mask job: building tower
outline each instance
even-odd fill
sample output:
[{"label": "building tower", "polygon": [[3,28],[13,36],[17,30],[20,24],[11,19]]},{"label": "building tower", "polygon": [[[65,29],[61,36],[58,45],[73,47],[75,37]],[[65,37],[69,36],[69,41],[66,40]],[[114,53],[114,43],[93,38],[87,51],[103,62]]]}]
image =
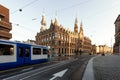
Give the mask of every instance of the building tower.
[{"label": "building tower", "polygon": [[74,27],[74,32],[77,33],[78,33],[78,21],[76,16]]},{"label": "building tower", "polygon": [[84,34],[82,22],[81,21],[80,28],[80,33],[79,31],[80,40],[84,41]]},{"label": "building tower", "polygon": [[78,34],[78,45],[77,43],[78,47],[77,50],[80,51],[80,55],[83,50],[84,40],[84,35],[82,21],[80,25],[80,30]]},{"label": "building tower", "polygon": [[59,24],[56,16],[54,23],[54,26],[59,26]]},{"label": "building tower", "polygon": [[45,29],[46,31],[46,20],[45,15],[42,15],[41,26],[40,32],[44,31]]}]

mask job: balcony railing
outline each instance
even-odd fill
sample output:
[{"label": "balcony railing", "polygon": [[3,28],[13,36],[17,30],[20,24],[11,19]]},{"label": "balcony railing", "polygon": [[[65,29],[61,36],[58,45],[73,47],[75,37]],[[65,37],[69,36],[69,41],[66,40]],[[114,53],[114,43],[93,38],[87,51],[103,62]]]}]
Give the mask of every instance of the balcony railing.
[{"label": "balcony railing", "polygon": [[11,24],[4,21],[0,21],[0,26],[1,26],[10,30],[12,29],[12,25]]},{"label": "balcony railing", "polygon": [[8,39],[12,38],[12,34],[8,32],[2,31],[0,31],[0,36],[3,37],[10,38]]}]

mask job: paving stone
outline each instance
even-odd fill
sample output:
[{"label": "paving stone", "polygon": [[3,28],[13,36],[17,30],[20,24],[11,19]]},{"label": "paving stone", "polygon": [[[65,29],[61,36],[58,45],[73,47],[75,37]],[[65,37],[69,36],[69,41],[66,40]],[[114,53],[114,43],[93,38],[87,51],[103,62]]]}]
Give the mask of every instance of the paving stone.
[{"label": "paving stone", "polygon": [[95,80],[120,80],[120,56],[112,55],[110,56],[102,56],[96,57],[93,61],[93,67]]}]

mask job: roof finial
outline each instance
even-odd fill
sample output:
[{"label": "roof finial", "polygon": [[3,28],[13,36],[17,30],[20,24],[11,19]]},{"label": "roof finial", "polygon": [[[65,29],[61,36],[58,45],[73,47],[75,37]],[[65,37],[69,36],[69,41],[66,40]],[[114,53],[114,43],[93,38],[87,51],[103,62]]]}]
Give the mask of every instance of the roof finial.
[{"label": "roof finial", "polygon": [[57,18],[57,10],[55,13],[55,19],[54,24],[55,26],[59,26],[59,24]]},{"label": "roof finial", "polygon": [[80,31],[83,31],[83,24],[81,19],[80,27]]},{"label": "roof finial", "polygon": [[44,16],[45,14],[45,9],[43,7],[43,12],[42,12]]},{"label": "roof finial", "polygon": [[43,7],[43,12],[42,16],[41,25],[45,25],[46,27],[46,22],[45,13],[44,9],[45,11],[45,9]]},{"label": "roof finial", "polygon": [[80,27],[82,27],[83,26],[82,19],[81,22]]}]

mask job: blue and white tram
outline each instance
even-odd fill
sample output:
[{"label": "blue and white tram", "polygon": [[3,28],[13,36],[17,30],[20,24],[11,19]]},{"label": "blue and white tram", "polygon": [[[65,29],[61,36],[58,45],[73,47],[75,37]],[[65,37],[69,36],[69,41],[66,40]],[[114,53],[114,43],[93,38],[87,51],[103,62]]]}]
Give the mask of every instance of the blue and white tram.
[{"label": "blue and white tram", "polygon": [[48,52],[48,47],[43,46],[39,45],[26,44],[26,43],[15,42],[4,40],[0,40],[0,70],[3,70],[16,67],[21,66],[32,64],[40,63],[43,62],[47,62],[48,60],[48,54],[49,50]]}]

